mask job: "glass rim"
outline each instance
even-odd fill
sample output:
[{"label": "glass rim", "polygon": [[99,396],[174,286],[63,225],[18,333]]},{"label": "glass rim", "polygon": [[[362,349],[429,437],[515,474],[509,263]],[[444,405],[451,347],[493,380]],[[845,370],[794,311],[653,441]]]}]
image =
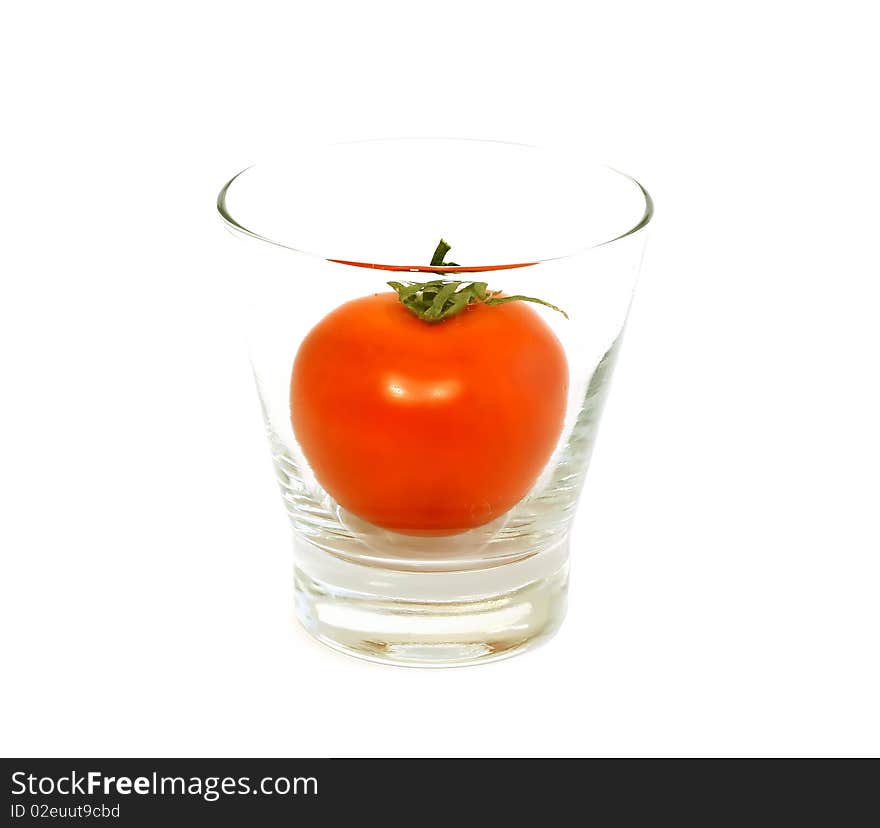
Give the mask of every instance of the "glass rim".
[{"label": "glass rim", "polygon": [[[644,201],[644,207],[640,217],[632,226],[611,238],[579,247],[568,253],[540,258],[529,261],[475,266],[457,266],[445,265],[438,267],[420,264],[383,263],[334,258],[323,253],[308,250],[274,239],[246,226],[232,215],[227,203],[227,195],[237,180],[260,165],[256,163],[248,166],[238,172],[224,184],[217,196],[216,209],[227,226],[233,231],[264,242],[304,255],[339,264],[392,271],[440,273],[468,273],[510,269],[574,258],[591,250],[610,245],[643,231],[650,223],[654,214],[654,202],[646,188],[635,178],[612,166],[600,163],[593,165],[618,176],[636,187]],[[419,136],[408,137],[372,138],[328,143],[315,148],[328,149],[338,146],[348,146],[382,142],[386,143],[428,141],[455,142],[471,142],[485,144],[496,144],[552,153],[554,148],[511,141],[479,138]]]}]

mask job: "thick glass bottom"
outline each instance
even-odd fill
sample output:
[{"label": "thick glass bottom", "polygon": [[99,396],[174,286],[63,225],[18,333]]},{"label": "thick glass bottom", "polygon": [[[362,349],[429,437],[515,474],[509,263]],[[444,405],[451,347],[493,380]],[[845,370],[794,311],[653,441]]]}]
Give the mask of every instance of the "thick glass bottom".
[{"label": "thick glass bottom", "polygon": [[295,579],[297,618],[315,638],[335,649],[366,660],[405,666],[438,667],[478,664],[516,655],[550,638],[560,626],[566,609],[569,546],[567,537],[555,545],[516,562],[468,571],[406,571],[359,564],[338,558],[298,537],[295,544]]}]

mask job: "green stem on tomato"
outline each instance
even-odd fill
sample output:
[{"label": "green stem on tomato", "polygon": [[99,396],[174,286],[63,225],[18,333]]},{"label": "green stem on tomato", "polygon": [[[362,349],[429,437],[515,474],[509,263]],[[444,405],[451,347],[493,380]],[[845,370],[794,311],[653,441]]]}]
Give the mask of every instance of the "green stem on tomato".
[{"label": "green stem on tomato", "polygon": [[[437,279],[426,282],[398,281],[387,282],[398,294],[401,303],[421,320],[430,323],[440,322],[459,314],[468,306],[480,303],[487,305],[499,305],[514,301],[524,301],[540,304],[559,312],[568,319],[567,313],[560,308],[541,299],[521,295],[503,296],[500,291],[489,291],[487,282],[465,281],[457,281],[442,279]],[[441,239],[431,260],[431,267],[459,267],[456,263],[443,261],[451,247],[445,240]]]}]

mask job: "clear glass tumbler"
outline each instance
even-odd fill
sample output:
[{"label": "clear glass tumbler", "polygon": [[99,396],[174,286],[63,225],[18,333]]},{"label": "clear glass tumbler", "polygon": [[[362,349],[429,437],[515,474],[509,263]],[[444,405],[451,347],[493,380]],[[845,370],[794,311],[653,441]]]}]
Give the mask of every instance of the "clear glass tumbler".
[{"label": "clear glass tumbler", "polygon": [[296,607],[300,622],[320,641],[354,656],[405,665],[446,666],[485,662],[521,652],[555,633],[565,613],[570,532],[639,269],[653,203],[642,185],[624,174],[568,156],[519,144],[454,139],[393,139],[339,144],[248,168],[221,188],[217,209],[236,239],[226,258],[248,315],[252,361],[275,468],[294,533]]}]

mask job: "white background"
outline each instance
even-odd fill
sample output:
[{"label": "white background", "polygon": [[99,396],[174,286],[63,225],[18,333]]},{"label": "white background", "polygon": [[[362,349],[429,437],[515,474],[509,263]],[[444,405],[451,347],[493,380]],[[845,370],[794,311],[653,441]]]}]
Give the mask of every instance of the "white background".
[{"label": "white background", "polygon": [[[39,3],[7,10],[0,37],[3,85],[0,336],[4,396],[0,434],[3,662],[1,748],[8,755],[876,755],[880,749],[878,646],[878,418],[878,162],[876,29],[866,3],[500,2],[388,3]],[[288,528],[273,479],[234,300],[215,271],[228,243],[214,212],[215,193],[227,176],[261,157],[305,142],[393,135],[464,135],[577,147],[642,179],[656,197],[657,217],[578,523],[569,616],[559,636],[538,651],[507,662],[454,671],[404,670],[356,662],[314,644],[293,622]]]}]

